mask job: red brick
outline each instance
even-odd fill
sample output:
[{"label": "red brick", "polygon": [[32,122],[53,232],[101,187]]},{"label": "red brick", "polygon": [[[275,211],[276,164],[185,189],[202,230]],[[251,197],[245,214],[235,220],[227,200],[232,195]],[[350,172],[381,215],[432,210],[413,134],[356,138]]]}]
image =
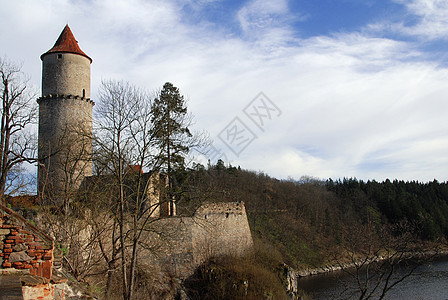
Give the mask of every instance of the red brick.
[{"label": "red brick", "polygon": [[25,242],[21,239],[17,239],[16,241],[15,239],[15,244],[21,244]]},{"label": "red brick", "polygon": [[40,266],[38,267],[36,272],[37,274],[35,275],[42,277],[42,275],[43,271],[41,270],[43,270],[42,265],[38,265]]},{"label": "red brick", "polygon": [[34,268],[30,269],[30,274],[33,275],[37,275],[37,268]]},{"label": "red brick", "polygon": [[28,264],[24,265],[25,270],[26,269],[30,269],[34,267],[33,266],[29,264]]},{"label": "red brick", "polygon": [[11,253],[13,250],[10,248],[6,248],[2,251],[4,251],[4,253]]},{"label": "red brick", "polygon": [[3,265],[4,268],[8,268],[12,267],[12,264],[10,263],[4,262]]},{"label": "red brick", "polygon": [[34,239],[33,238],[29,238],[25,237],[24,240],[26,243],[30,243],[34,241]]},{"label": "red brick", "polygon": [[10,248],[13,246],[10,244],[4,244],[4,248]]},{"label": "red brick", "polygon": [[14,262],[13,265],[16,266],[20,266],[24,264],[21,262]]},{"label": "red brick", "polygon": [[42,277],[49,278],[51,278],[51,273],[52,263],[47,261],[42,263]]},{"label": "red brick", "polygon": [[53,245],[51,244],[44,244],[43,247],[44,250],[52,250],[53,249]]},{"label": "red brick", "polygon": [[10,243],[10,244],[14,243],[14,240],[9,239],[9,236],[7,240],[5,240],[5,243]]}]

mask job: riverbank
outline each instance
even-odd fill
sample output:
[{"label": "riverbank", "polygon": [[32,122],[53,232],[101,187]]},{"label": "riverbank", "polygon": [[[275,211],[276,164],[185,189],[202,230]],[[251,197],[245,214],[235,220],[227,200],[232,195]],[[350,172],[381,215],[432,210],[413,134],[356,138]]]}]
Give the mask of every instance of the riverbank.
[{"label": "riverbank", "polygon": [[[298,278],[312,276],[356,268],[357,266],[364,265],[381,262],[387,259],[391,259],[394,255],[387,256],[383,255],[382,256],[378,255],[369,259],[363,258],[364,259],[359,259],[355,262],[336,262],[336,260],[334,264],[327,264],[323,266],[315,268],[308,268],[301,270],[295,270],[295,276]],[[446,257],[448,261],[448,249],[445,245],[443,250],[434,250],[426,251],[419,253],[400,253],[400,261],[413,260],[415,259],[422,260],[422,263],[429,262],[434,259],[437,259]]]},{"label": "riverbank", "polygon": [[[399,279],[406,275],[412,269],[413,274],[388,291],[385,299],[393,300],[424,299],[444,300],[448,299],[448,289],[446,285],[448,278],[448,256],[445,255],[440,257],[435,258],[430,262],[421,264],[413,271],[415,265],[409,264],[404,265],[396,269],[391,280]],[[312,276],[303,277],[298,279],[298,283],[301,295],[307,295],[309,299],[317,300],[334,299],[353,299],[359,297],[360,288],[356,280],[345,272],[334,272]],[[382,284],[374,294],[377,299],[382,292]],[[373,281],[368,285],[370,293],[375,285]],[[360,274],[365,275],[365,273]]]}]

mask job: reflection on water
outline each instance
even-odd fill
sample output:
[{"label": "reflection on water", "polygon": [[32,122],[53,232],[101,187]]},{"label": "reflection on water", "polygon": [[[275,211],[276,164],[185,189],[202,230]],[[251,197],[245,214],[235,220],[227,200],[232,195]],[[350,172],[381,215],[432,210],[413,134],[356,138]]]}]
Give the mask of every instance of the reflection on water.
[{"label": "reflection on water", "polygon": [[[399,299],[407,300],[412,299],[448,300],[448,259],[446,257],[418,267],[412,276],[406,279],[387,293],[386,299],[392,300]],[[349,276],[343,272],[334,272],[334,273],[312,276],[299,279],[299,288],[303,290],[315,300],[324,299],[357,299],[358,297],[355,292],[355,281]],[[405,273],[408,267],[404,267],[397,272],[397,276]]]}]

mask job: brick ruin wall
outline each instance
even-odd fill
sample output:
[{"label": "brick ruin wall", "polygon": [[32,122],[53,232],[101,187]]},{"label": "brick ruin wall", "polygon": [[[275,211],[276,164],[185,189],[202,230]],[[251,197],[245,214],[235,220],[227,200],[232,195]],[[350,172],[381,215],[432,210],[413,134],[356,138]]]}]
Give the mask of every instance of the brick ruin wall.
[{"label": "brick ruin wall", "polygon": [[53,261],[53,240],[49,237],[42,233],[20,216],[16,214],[11,210],[2,206],[0,209],[0,274],[5,273],[14,269],[22,272],[47,278],[51,278]]},{"label": "brick ruin wall", "polygon": [[221,203],[208,203],[201,206],[192,217],[175,217],[162,219],[157,222],[157,234],[146,236],[153,246],[153,253],[157,253],[157,257],[150,252],[143,251],[140,258],[150,266],[155,264],[181,278],[185,278],[193,274],[195,269],[209,258],[214,256],[227,255],[241,256],[252,248],[253,242],[247,218],[244,202],[225,202]]}]

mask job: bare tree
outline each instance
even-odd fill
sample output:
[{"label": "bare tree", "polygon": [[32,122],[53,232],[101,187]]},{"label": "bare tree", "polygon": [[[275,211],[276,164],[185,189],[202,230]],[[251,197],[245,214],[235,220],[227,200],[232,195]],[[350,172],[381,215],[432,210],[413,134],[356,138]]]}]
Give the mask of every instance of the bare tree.
[{"label": "bare tree", "polygon": [[[118,241],[115,245],[119,248],[121,259],[121,272],[123,292],[123,299],[132,299],[135,286],[135,274],[138,258],[138,247],[142,234],[157,217],[154,213],[161,203],[152,201],[150,192],[151,178],[159,174],[160,162],[160,154],[154,152],[155,137],[158,133],[153,127],[151,120],[151,97],[145,92],[127,83],[121,82],[108,81],[103,83],[99,98],[99,108],[97,112],[97,134],[95,138],[95,142],[97,157],[96,164],[97,172],[108,175],[115,188],[115,192],[113,197],[116,201],[115,209],[117,218],[114,222],[118,225]],[[112,253],[118,254],[115,248]],[[147,172],[143,173],[144,168]]]},{"label": "bare tree", "polygon": [[8,181],[14,178],[8,178],[8,174],[15,168],[19,167],[24,162],[35,162],[36,140],[35,136],[30,130],[30,125],[36,121],[37,113],[37,106],[35,102],[37,94],[34,90],[29,87],[28,79],[21,71],[21,67],[11,62],[4,58],[0,58],[1,95],[2,99],[0,150],[0,193],[1,201],[3,201],[3,196],[7,190]]},{"label": "bare tree", "polygon": [[[135,295],[139,250],[157,248],[145,239],[149,236],[159,235],[153,224],[161,218],[161,206],[165,207],[172,201],[168,194],[168,181],[164,174],[162,149],[156,146],[161,136],[157,126],[152,120],[152,96],[126,82],[106,81],[101,86],[95,115],[94,138],[86,140],[87,144],[93,142],[94,175],[85,179],[80,190],[71,188],[72,177],[76,175],[76,166],[86,160],[77,150],[79,145],[73,151],[70,140],[59,147],[59,162],[61,166],[61,178],[67,182],[64,197],[70,209],[65,205],[61,212],[54,214],[56,206],[47,212],[49,225],[58,241],[69,249],[66,258],[67,266],[76,278],[81,279],[91,276],[106,275],[105,291],[106,297],[112,296],[111,291],[118,288],[113,281],[119,277],[121,281],[122,299],[133,299]],[[74,132],[68,127],[67,137],[83,137],[83,133]]]},{"label": "bare tree", "polygon": [[337,263],[342,270],[351,278],[354,283],[354,288],[347,287],[344,294],[351,298],[355,295],[360,299],[383,299],[390,290],[414,274],[417,267],[437,254],[437,251],[426,249],[417,241],[412,233],[415,228],[407,223],[400,223],[389,227],[384,225],[375,226],[370,221],[367,225],[350,226],[350,232],[345,232],[345,239],[342,252],[346,255],[345,259],[336,259]]}]

